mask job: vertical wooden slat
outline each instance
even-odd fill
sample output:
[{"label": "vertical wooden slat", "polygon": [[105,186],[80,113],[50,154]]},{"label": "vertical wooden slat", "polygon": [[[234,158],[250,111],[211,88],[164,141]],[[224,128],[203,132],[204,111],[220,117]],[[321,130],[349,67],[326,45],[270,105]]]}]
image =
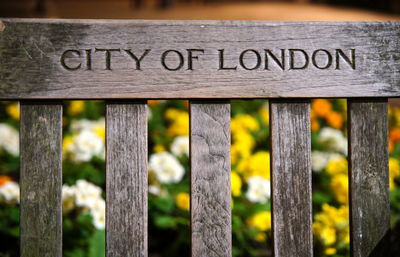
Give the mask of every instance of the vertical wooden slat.
[{"label": "vertical wooden slat", "polygon": [[311,151],[310,104],[309,100],[271,100],[270,105],[270,118],[272,189],[272,223],[274,251],[276,257],[297,257],[295,256],[308,257],[313,256],[312,232],[311,175]]},{"label": "vertical wooden slat", "polygon": [[379,99],[352,99],[348,101],[349,127],[349,139],[350,201],[351,248],[352,256],[357,257],[364,257],[389,256],[389,244],[390,214],[389,191],[388,162],[388,103],[386,98]]},{"label": "vertical wooden slat", "polygon": [[106,246],[107,257],[145,257],[148,255],[147,248],[147,187],[148,183],[147,168],[147,106],[145,102],[108,102],[106,106],[106,132],[107,136],[106,149]]},{"label": "vertical wooden slat", "polygon": [[190,106],[190,148],[191,170],[191,207],[192,253],[192,257],[202,257],[206,256],[211,257],[231,257],[231,200],[230,177],[231,168],[230,165],[230,103],[227,101],[201,101],[191,101]]},{"label": "vertical wooden slat", "polygon": [[62,176],[62,103],[55,103],[21,102],[20,135],[20,154],[21,174],[20,178],[21,194],[20,219],[21,237],[21,257],[62,257],[62,214],[61,210],[62,206],[61,198]]}]

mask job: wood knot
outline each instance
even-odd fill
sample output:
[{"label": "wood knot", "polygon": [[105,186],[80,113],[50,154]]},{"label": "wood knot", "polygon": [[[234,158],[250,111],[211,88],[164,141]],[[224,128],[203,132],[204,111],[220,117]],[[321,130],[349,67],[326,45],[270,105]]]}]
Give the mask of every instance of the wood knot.
[{"label": "wood knot", "polygon": [[1,20],[0,22],[0,32],[4,31],[5,27],[5,25]]}]

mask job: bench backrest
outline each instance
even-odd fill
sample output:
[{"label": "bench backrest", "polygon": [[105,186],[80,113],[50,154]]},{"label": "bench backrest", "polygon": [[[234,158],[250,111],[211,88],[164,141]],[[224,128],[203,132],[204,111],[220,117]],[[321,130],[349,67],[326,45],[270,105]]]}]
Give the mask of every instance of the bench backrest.
[{"label": "bench backrest", "polygon": [[272,222],[274,254],[279,257],[312,256],[312,220],[310,98],[347,98],[349,119],[349,163],[351,246],[352,256],[388,256],[388,238],[390,218],[388,175],[388,97],[400,97],[400,22],[266,22],[244,21],[140,21],[5,19],[0,24],[0,99],[21,101],[21,178],[21,257],[62,256],[61,201],[62,171],[62,99],[106,99],[106,191],[106,248],[108,257],[147,256],[147,99],[190,99],[191,224],[192,236],[192,256],[231,256],[230,125],[230,99],[270,98],[272,197]]}]

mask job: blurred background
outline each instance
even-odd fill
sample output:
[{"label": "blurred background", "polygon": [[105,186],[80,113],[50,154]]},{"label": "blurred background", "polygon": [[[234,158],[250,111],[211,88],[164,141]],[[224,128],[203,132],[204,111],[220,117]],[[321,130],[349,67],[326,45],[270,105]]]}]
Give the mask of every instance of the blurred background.
[{"label": "blurred background", "polygon": [[0,17],[40,17],[63,18],[102,18],[125,19],[230,19],[271,20],[344,20],[348,21],[355,20],[400,20],[400,0],[394,0],[0,0]]},{"label": "blurred background", "polygon": [[[151,19],[227,19],[250,20],[326,20],[331,21],[400,20],[400,0],[294,0],[290,1],[232,0],[0,0],[0,17]],[[105,257],[105,164],[104,160],[105,142],[105,104],[100,101],[64,101],[63,138],[63,257]],[[167,256],[190,256],[189,171],[189,124],[188,101],[155,101],[148,101],[149,109],[149,249],[151,257]],[[269,112],[267,100],[250,101],[232,101],[232,116],[231,120],[232,140],[231,149],[232,223],[233,257],[271,257],[271,233],[269,149]],[[314,256],[333,257],[349,257],[348,169],[347,156],[347,108],[345,99],[313,99],[311,116],[312,130],[313,212]],[[0,257],[19,257],[19,104],[15,102],[0,102]],[[400,238],[400,108],[397,100],[391,98],[389,112],[389,159],[392,242],[392,256],[400,256],[399,242]]]}]

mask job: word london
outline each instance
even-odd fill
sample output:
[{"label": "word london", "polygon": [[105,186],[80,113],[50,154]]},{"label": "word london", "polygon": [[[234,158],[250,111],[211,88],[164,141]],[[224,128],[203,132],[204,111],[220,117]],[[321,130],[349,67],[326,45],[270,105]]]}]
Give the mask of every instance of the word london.
[{"label": "word london", "polygon": [[[213,54],[209,54],[211,51],[203,49],[187,49],[183,50],[168,50],[161,52],[158,59],[163,69],[168,71],[189,70],[195,70],[199,65],[203,58],[208,58],[215,55],[217,63],[218,70],[268,70],[272,69],[289,70],[303,70],[312,67],[322,70],[329,69],[341,70],[343,65],[350,69],[356,70],[356,53],[355,49],[344,50],[340,49],[326,50],[328,49],[317,49],[313,51],[298,49],[281,49],[277,50],[265,49],[261,51],[253,49],[247,49],[235,54],[229,53],[228,49],[217,49]],[[72,49],[64,51],[60,58],[60,62],[63,68],[69,71],[74,71],[82,69],[87,70],[93,70],[93,60],[101,61],[105,70],[112,70],[113,58],[118,57],[118,62],[123,58],[132,63],[132,68],[139,71],[144,69],[147,58],[154,63],[154,58],[148,58],[152,53],[152,49],[147,49],[140,51],[132,51],[132,49],[114,49],[96,48],[94,49],[74,50]]]}]

